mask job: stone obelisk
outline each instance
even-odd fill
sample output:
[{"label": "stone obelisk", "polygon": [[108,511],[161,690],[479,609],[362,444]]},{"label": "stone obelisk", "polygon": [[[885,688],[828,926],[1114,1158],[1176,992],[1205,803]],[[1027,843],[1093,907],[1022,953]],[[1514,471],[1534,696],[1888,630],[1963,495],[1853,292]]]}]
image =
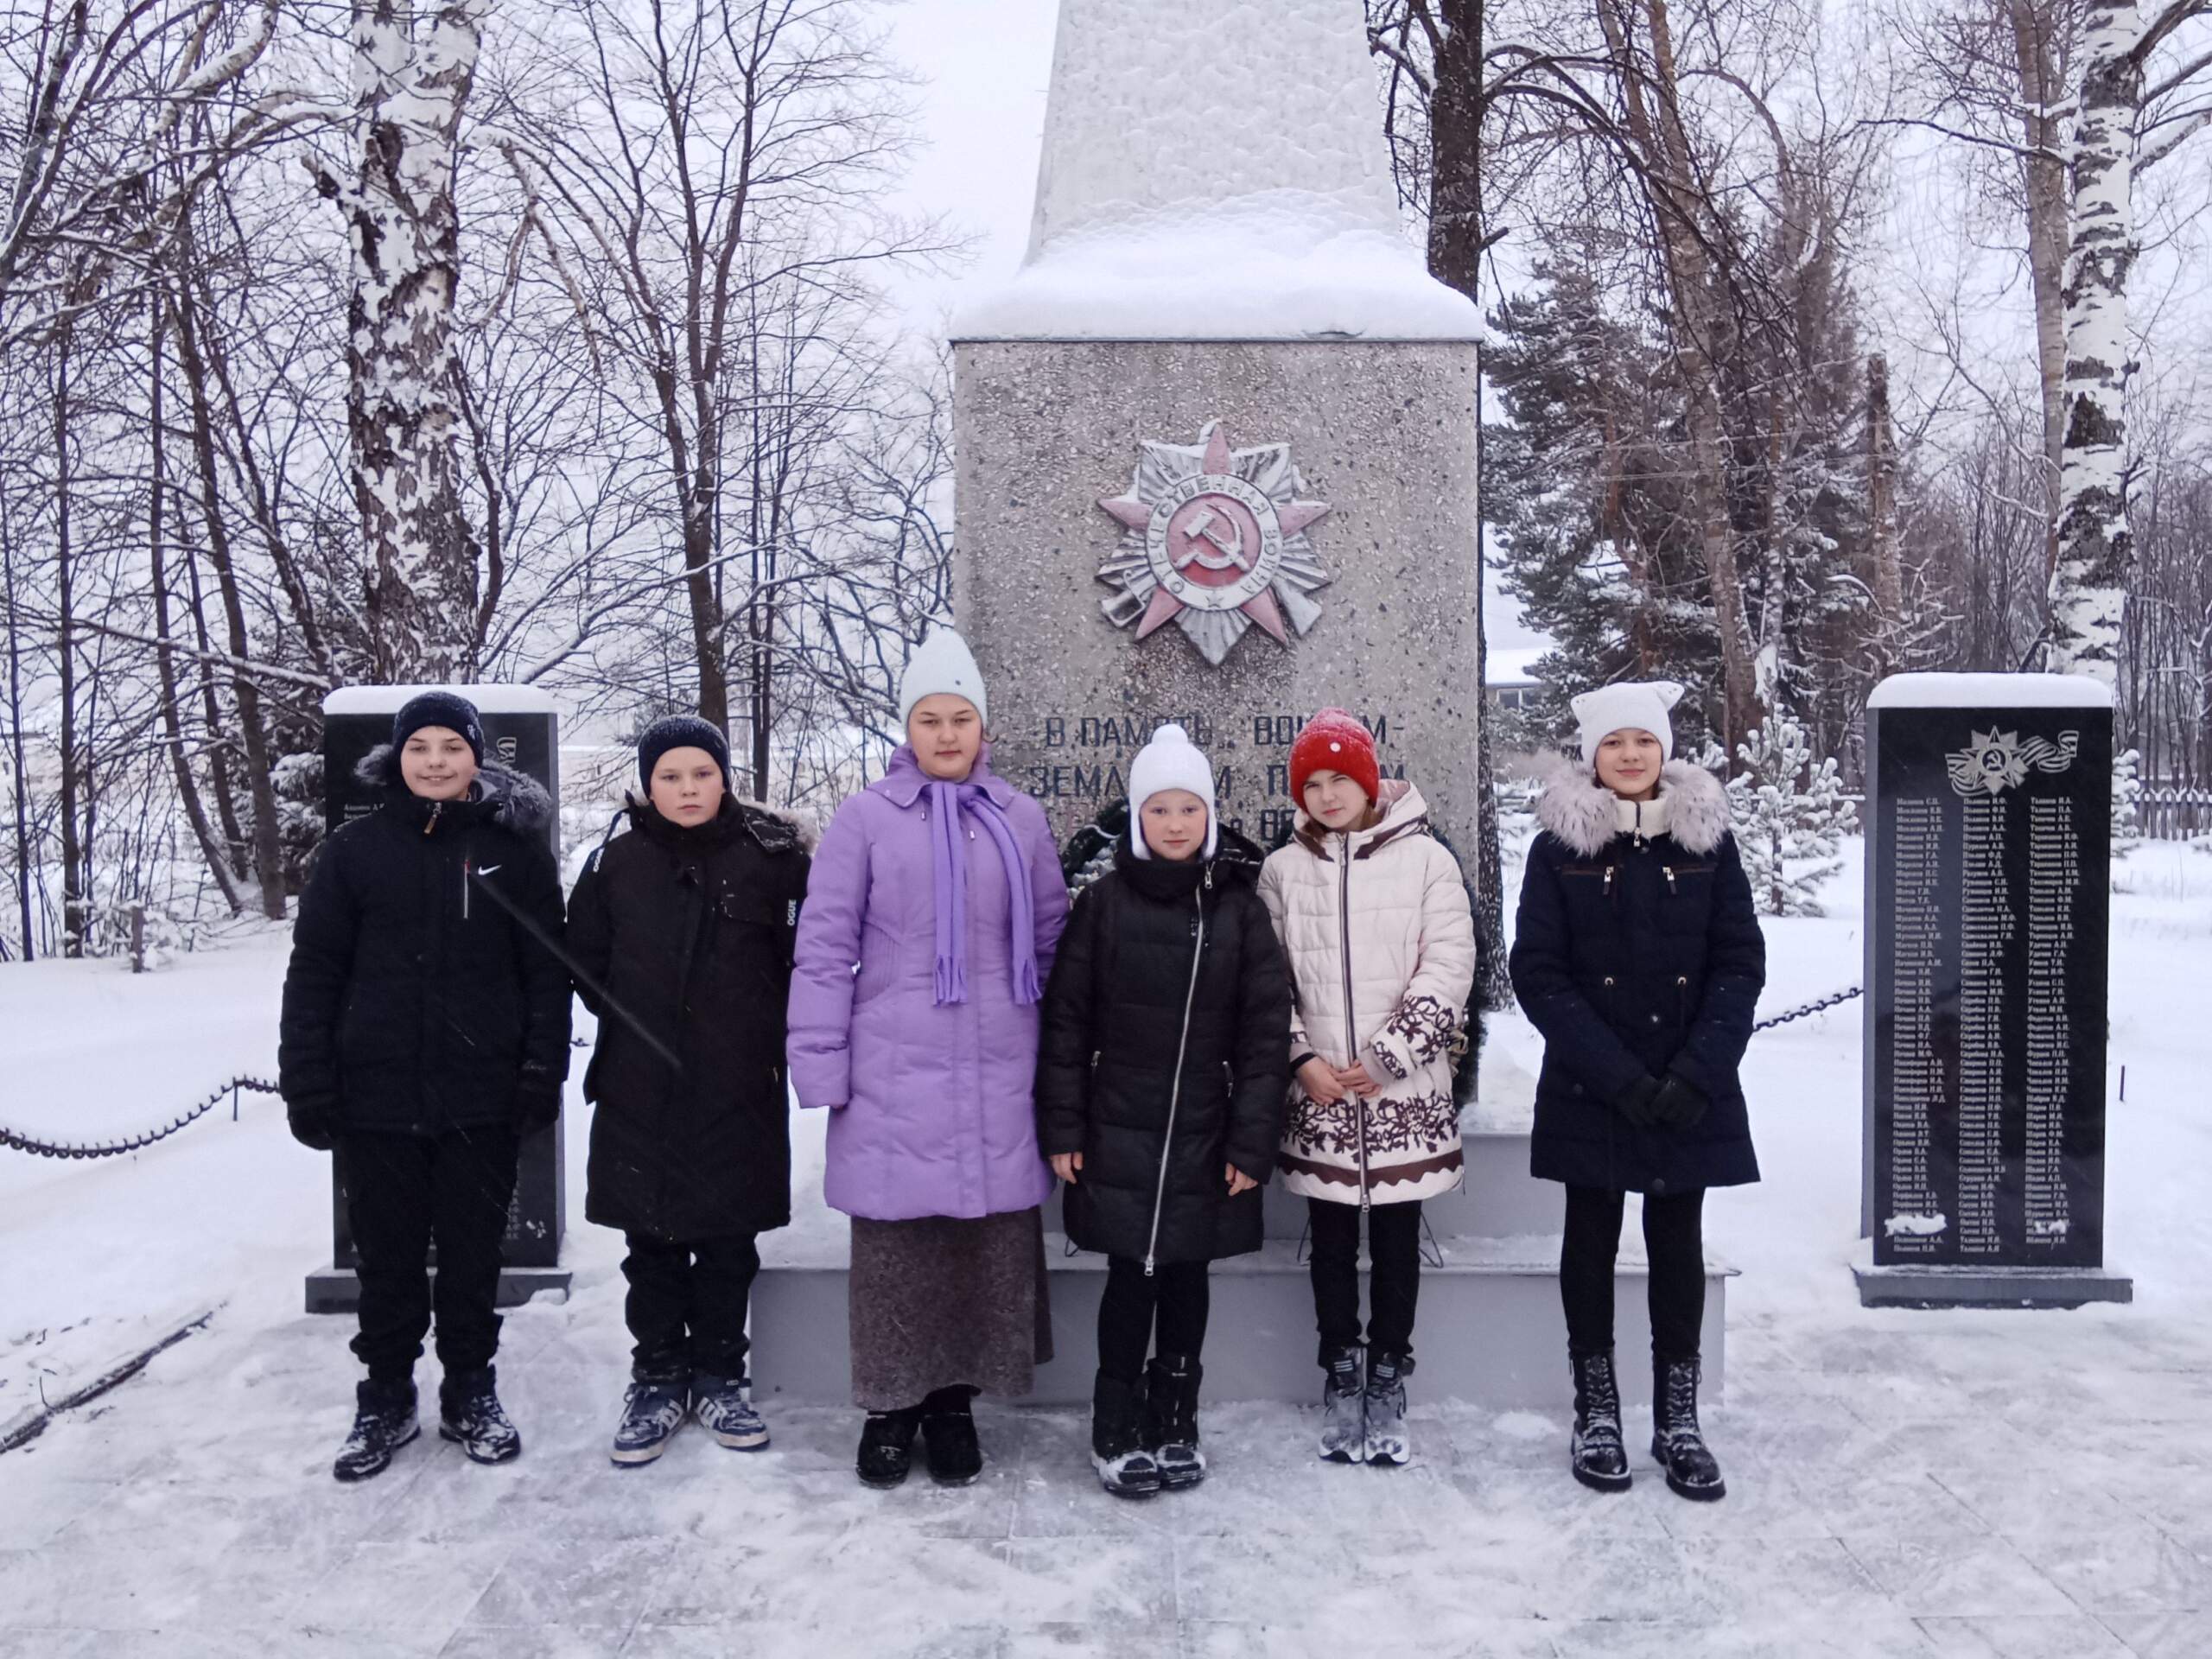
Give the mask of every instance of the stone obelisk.
[{"label": "stone obelisk", "polygon": [[1315,708],[1337,703],[1363,717],[1378,735],[1385,772],[1416,781],[1451,844],[1471,859],[1477,813],[1477,310],[1429,275],[1400,219],[1358,0],[1062,0],[1030,250],[1011,283],[971,298],[956,321],[957,613],[988,680],[997,769],[1044,802],[1063,838],[1125,791],[1128,761],[1160,720],[1182,720],[1215,760],[1224,816],[1266,844],[1288,823],[1288,742]]}]

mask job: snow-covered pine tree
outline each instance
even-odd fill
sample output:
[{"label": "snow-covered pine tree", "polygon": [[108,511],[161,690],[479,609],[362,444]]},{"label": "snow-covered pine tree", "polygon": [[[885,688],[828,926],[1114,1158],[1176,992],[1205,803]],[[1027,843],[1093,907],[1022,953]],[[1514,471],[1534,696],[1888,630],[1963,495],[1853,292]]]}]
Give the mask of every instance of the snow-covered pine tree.
[{"label": "snow-covered pine tree", "polygon": [[2139,775],[2140,754],[2131,747],[2116,754],[2113,760],[2111,809],[2111,858],[2115,864],[2139,849],[2143,840],[2139,815],[2139,798],[2143,789]]},{"label": "snow-covered pine tree", "polygon": [[[1792,715],[1778,711],[1756,729],[1737,751],[1745,769],[1727,781],[1735,833],[1756,903],[1763,912],[1775,916],[1824,914],[1816,895],[1820,887],[1841,867],[1838,843],[1856,824],[1856,807],[1845,793],[1834,759],[1815,761],[1804,727]],[[1719,753],[1710,747],[1700,760],[1709,765]]]}]

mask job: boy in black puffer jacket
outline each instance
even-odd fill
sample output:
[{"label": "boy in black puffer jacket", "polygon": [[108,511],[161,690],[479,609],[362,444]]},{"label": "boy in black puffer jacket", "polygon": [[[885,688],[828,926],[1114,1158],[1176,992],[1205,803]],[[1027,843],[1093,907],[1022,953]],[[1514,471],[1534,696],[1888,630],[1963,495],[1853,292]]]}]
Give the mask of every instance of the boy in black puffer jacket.
[{"label": "boy in black puffer jacket", "polygon": [[1100,1313],[1092,1434],[1094,1463],[1105,1490],[1124,1497],[1197,1483],[1205,1473],[1195,1423],[1211,1261],[1258,1249],[1263,1233],[1260,1190],[1274,1162],[1288,1086],[1289,972],[1255,887],[1261,850],[1214,821],[1212,768],[1179,726],[1162,726],[1130,766],[1130,836],[1116,851],[1114,868],[1079,896],[1060,944],[1044,1004],[1037,1089],[1040,1147],[1067,1187],[1064,1211],[1070,1242],[1110,1256]]},{"label": "boy in black puffer jacket", "polygon": [[639,739],[639,779],[647,797],[629,804],[630,832],[610,840],[588,862],[571,894],[569,938],[582,998],[601,1022],[583,1090],[594,1107],[586,1216],[626,1233],[626,1317],[633,1341],[632,1378],[610,1456],[619,1466],[653,1462],[690,1414],[727,1448],[762,1449],[770,1434],[746,1394],[748,1292],[760,1267],[757,1235],[788,1224],[791,1213],[785,1020],[797,922],[810,863],[797,823],[731,794],[727,740],[715,726],[680,715],[652,725]]},{"label": "boy in black puffer jacket", "polygon": [[[374,1476],[417,1431],[412,1371],[435,1308],[442,1433],[477,1462],[504,1462],[519,1454],[520,1440],[497,1399],[493,1363],[501,1320],[493,1309],[521,1137],[556,1122],[568,1064],[569,976],[556,955],[563,918],[556,864],[547,838],[552,804],[534,781],[483,760],[483,734],[475,707],[449,693],[413,698],[396,717],[391,744],[371,752],[359,771],[388,791],[379,811],[338,829],[323,846],[300,905],[283,999],[279,1082],[294,1136],[313,1149],[341,1151],[349,1217],[359,1259],[359,1333],[351,1346],[369,1371],[357,1392],[357,1421],[333,1469],[341,1482]],[[434,1294],[426,1263],[434,1243],[438,1262]]]}]

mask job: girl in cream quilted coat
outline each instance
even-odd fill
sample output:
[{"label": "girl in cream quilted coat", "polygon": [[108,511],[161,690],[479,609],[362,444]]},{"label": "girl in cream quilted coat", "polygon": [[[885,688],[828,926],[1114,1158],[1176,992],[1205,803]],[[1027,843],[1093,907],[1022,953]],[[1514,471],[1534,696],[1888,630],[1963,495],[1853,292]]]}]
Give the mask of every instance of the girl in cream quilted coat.
[{"label": "girl in cream quilted coat", "polygon": [[[1327,1374],[1321,1454],[1332,1460],[1403,1462],[1408,1452],[1403,1415],[1419,1281],[1421,1201],[1461,1185],[1463,1159],[1452,1081],[1477,953],[1464,877],[1452,855],[1430,831],[1420,792],[1403,780],[1381,780],[1372,735],[1344,710],[1324,709],[1303,729],[1292,750],[1291,784],[1300,809],[1294,840],[1267,859],[1259,886],[1292,966],[1295,989],[1291,1114],[1278,1161],[1287,1190],[1308,1199],[1320,1362]],[[1357,1255],[1363,1218],[1373,1269],[1363,1380]]]}]

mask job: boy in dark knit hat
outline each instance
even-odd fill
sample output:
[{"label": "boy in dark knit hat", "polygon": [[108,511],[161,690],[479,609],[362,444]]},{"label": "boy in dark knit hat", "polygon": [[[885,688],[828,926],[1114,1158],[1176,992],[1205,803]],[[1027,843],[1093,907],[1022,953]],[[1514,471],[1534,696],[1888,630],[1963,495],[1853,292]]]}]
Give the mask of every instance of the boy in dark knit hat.
[{"label": "boy in dark knit hat", "polygon": [[760,1267],[756,1236],[790,1220],[790,1165],[784,1023],[798,914],[809,874],[809,855],[795,821],[735,798],[730,789],[728,743],[718,728],[692,716],[672,716],[652,724],[639,739],[639,786],[628,805],[629,833],[613,837],[589,859],[572,893],[569,938],[584,1001],[601,1022],[583,1090],[594,1109],[586,1217],[626,1234],[626,1318],[633,1340],[632,1378],[610,1453],[618,1466],[652,1462],[689,1418],[729,1449],[765,1448],[770,1433],[747,1395],[748,1288]]},{"label": "boy in dark knit hat", "polygon": [[[412,1371],[435,1313],[442,1433],[479,1463],[506,1462],[521,1445],[496,1395],[497,1287],[521,1138],[556,1122],[568,1063],[569,998],[567,970],[556,954],[563,922],[557,874],[547,836],[551,802],[533,780],[486,760],[478,710],[461,696],[437,691],[413,698],[396,716],[391,741],[366,756],[359,772],[387,793],[380,810],[336,830],[321,849],[299,910],[283,992],[279,1084],[294,1135],[309,1147],[342,1153],[348,1216],[359,1260],[359,1332],[352,1345],[369,1373],[357,1389],[357,1421],[333,1468],[341,1482],[373,1477],[418,1433]],[[438,1265],[433,1287],[427,1262],[434,1244]]]}]

